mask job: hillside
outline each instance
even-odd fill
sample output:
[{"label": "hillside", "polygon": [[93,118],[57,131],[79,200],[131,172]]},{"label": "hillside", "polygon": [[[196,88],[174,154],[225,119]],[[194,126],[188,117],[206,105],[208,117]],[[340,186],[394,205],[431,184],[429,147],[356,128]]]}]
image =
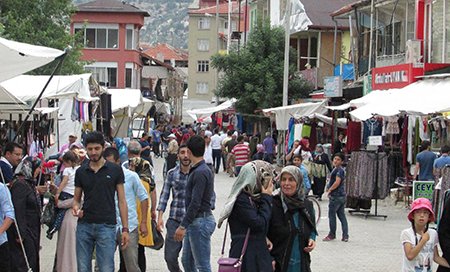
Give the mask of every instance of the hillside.
[{"label": "hillside", "polygon": [[[151,16],[145,19],[145,24],[141,30],[141,42],[152,44],[161,43],[167,43],[173,45],[174,47],[187,49],[188,33],[188,7],[192,0],[129,0],[128,3],[147,11]],[[74,5],[88,2],[91,0],[73,0]]]}]

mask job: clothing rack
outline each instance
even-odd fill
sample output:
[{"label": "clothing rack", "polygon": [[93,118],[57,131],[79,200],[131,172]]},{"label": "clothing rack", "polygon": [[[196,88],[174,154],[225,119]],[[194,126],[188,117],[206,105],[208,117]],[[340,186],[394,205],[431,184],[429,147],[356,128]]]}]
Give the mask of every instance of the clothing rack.
[{"label": "clothing rack", "polygon": [[380,161],[379,154],[379,149],[377,148],[376,152],[370,151],[365,151],[376,155],[376,159],[375,178],[376,183],[374,188],[375,202],[375,213],[373,214],[370,213],[370,210],[362,210],[358,209],[354,210],[349,210],[349,213],[352,215],[356,213],[358,215],[363,215],[367,220],[367,217],[371,217],[382,218],[386,219],[388,215],[379,215],[378,212],[378,204],[377,206],[379,192],[378,192],[379,170],[379,159]]}]

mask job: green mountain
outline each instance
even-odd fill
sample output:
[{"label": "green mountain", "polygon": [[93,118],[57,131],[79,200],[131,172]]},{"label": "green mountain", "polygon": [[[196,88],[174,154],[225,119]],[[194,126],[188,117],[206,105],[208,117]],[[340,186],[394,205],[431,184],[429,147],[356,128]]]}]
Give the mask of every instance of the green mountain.
[{"label": "green mountain", "polygon": [[[193,1],[189,0],[131,0],[126,2],[148,12],[151,15],[145,19],[144,25],[141,30],[141,42],[150,44],[167,43],[177,48],[182,48],[187,49],[188,33],[188,6]],[[72,0],[75,5],[92,1],[90,0]]]}]

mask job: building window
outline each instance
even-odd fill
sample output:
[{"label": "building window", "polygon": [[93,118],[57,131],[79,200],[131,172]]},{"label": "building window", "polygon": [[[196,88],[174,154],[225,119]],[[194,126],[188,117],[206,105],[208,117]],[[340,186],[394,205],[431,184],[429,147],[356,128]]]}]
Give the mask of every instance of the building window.
[{"label": "building window", "polygon": [[208,72],[209,70],[209,62],[208,60],[204,60],[202,61],[198,61],[198,67],[197,72]]},{"label": "building window", "polygon": [[198,51],[209,51],[209,40],[207,39],[198,39]]},{"label": "building window", "polygon": [[96,81],[102,86],[108,87],[111,88],[116,88],[117,86],[117,63],[96,63],[94,64],[89,66],[85,66],[85,70],[91,73]]},{"label": "building window", "polygon": [[210,29],[210,19],[208,18],[199,18],[198,23],[198,29]]},{"label": "building window", "polygon": [[208,88],[208,82],[197,82],[197,88],[196,93],[199,94],[208,94],[209,89]]},{"label": "building window", "polygon": [[84,26],[80,24],[75,24],[75,33],[82,31],[84,31],[84,36],[83,40],[84,42],[85,48],[118,48],[118,25],[88,25],[84,30]]},{"label": "building window", "polygon": [[130,68],[126,68],[125,71],[125,88],[132,88],[132,69]]},{"label": "building window", "polygon": [[136,48],[136,44],[137,44],[135,40],[136,40],[134,36],[136,36],[135,34],[134,25],[130,25],[132,24],[126,26],[126,49],[127,49],[131,50]]}]

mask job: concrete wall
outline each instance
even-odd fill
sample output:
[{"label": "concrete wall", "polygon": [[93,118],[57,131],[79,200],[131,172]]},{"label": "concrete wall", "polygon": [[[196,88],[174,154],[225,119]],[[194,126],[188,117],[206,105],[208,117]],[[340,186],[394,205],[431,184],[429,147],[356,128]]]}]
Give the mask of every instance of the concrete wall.
[{"label": "concrete wall", "polygon": [[[450,63],[450,54],[447,53],[450,48],[450,2],[446,0],[438,0],[433,2],[432,27],[432,62],[439,63]],[[443,28],[445,23],[445,29]],[[446,2],[444,6],[444,1]]]}]

